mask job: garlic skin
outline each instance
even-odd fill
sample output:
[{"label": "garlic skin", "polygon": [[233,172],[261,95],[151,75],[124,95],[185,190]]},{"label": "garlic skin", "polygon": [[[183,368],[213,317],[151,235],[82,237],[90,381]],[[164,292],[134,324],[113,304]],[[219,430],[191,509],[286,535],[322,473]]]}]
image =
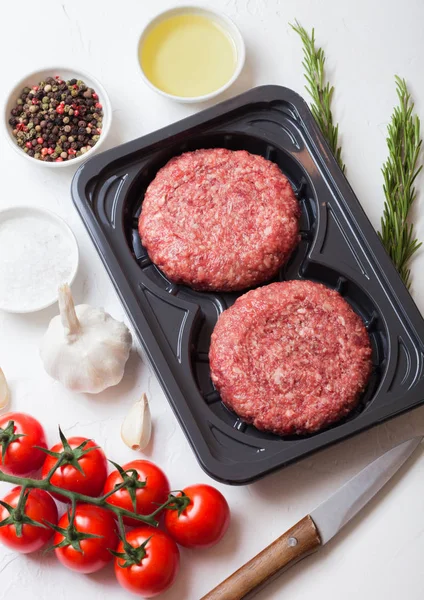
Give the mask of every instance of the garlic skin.
[{"label": "garlic skin", "polygon": [[124,443],[131,449],[141,451],[146,448],[150,440],[152,427],[151,424],[151,417],[149,405],[147,397],[145,393],[143,393],[141,399],[133,405],[127,414],[121,426],[121,437]]},{"label": "garlic skin", "polygon": [[1,409],[5,408],[8,404],[10,399],[10,395],[8,385],[4,374],[1,368],[0,369],[0,409]]},{"label": "garlic skin", "polygon": [[102,309],[95,308],[88,305],[79,305],[75,307],[69,286],[65,284],[59,288],[58,294],[60,315],[51,320],[41,344],[40,355],[45,369],[52,378],[59,381],[68,389],[78,392],[98,393],[119,383],[123,376],[126,363],[129,357],[132,341],[130,332],[124,323],[117,321]]}]

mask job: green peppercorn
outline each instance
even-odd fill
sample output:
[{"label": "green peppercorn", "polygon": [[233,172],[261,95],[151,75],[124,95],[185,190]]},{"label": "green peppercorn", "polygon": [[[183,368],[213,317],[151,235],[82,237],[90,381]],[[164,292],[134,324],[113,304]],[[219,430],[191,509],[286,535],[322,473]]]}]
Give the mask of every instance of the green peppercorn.
[{"label": "green peppercorn", "polygon": [[60,155],[62,151],[62,147],[58,145],[58,146],[55,147],[55,152],[59,155]]},{"label": "green peppercorn", "polygon": [[64,112],[65,114],[69,113],[69,111],[71,107],[67,104],[64,107]]},{"label": "green peppercorn", "polygon": [[68,124],[70,120],[69,117],[65,116],[63,119],[63,123],[66,124]]},{"label": "green peppercorn", "polygon": [[74,137],[73,136],[69,136],[68,138],[68,142],[71,143],[75,142],[74,141]]},{"label": "green peppercorn", "polygon": [[55,85],[53,86],[52,87],[52,92],[56,92],[58,91],[58,87]]},{"label": "green peppercorn", "polygon": [[38,152],[37,151],[34,155],[34,156],[35,159],[39,159],[41,156],[42,155]]},{"label": "green peppercorn", "polygon": [[69,110],[69,114],[71,117],[74,113],[74,111],[71,107]]},{"label": "green peppercorn", "polygon": [[82,152],[78,150],[79,151],[77,151],[75,156],[81,156]]},{"label": "green peppercorn", "polygon": [[29,112],[31,113],[35,113],[39,111],[38,105],[31,105],[29,108]]},{"label": "green peppercorn", "polygon": [[23,90],[23,94],[29,94],[31,90],[29,87],[25,87]]},{"label": "green peppercorn", "polygon": [[17,104],[19,105],[23,105],[23,100],[20,98],[17,99]]},{"label": "green peppercorn", "polygon": [[59,157],[57,156],[59,156],[57,152],[56,151],[50,155],[52,159],[55,159]]},{"label": "green peppercorn", "polygon": [[77,96],[78,96],[78,91],[76,89],[72,89],[71,91],[71,95],[73,98]]},{"label": "green peppercorn", "polygon": [[68,133],[71,131],[71,126],[69,125],[65,125],[64,130],[67,134]]},{"label": "green peppercorn", "polygon": [[60,141],[62,142],[66,142],[67,140],[67,136],[65,135],[61,135],[60,137]]}]

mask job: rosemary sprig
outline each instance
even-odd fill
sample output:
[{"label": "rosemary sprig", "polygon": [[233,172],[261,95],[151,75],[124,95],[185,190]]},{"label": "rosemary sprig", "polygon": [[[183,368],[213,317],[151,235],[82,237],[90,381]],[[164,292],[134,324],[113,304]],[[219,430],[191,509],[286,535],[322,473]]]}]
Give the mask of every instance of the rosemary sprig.
[{"label": "rosemary sprig", "polygon": [[334,124],[331,108],[331,104],[334,91],[334,87],[329,84],[326,80],[324,67],[325,63],[325,55],[322,48],[316,48],[315,43],[315,31],[313,28],[310,36],[296,19],[295,25],[290,24],[293,30],[299,34],[303,44],[304,59],[302,63],[305,70],[305,78],[307,82],[306,89],[312,98],[311,111],[321,131],[329,145],[339,165],[344,173],[345,167],[341,157],[341,148],[338,144],[338,124]]},{"label": "rosemary sprig", "polygon": [[406,286],[410,288],[410,273],[409,262],[413,255],[422,244],[414,237],[413,224],[408,224],[408,216],[416,195],[414,183],[423,165],[417,166],[422,142],[420,135],[420,121],[417,115],[413,114],[414,104],[408,91],[405,80],[395,76],[399,105],[394,109],[387,132],[387,143],[389,155],[382,169],[384,180],[384,187],[385,201],[379,236]]}]

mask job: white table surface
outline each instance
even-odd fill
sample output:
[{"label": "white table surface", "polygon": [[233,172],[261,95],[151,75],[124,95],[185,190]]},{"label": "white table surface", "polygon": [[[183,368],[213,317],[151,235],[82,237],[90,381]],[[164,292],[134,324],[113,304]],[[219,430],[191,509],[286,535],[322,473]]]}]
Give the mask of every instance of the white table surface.
[{"label": "white table surface", "polygon": [[[386,156],[385,129],[395,101],[394,73],[407,78],[419,113],[424,119],[424,77],[422,72],[424,4],[421,0],[338,0],[302,0],[209,0],[201,4],[222,9],[238,23],[247,44],[247,63],[243,73],[226,97],[263,83],[283,84],[304,94],[300,40],[287,24],[296,18],[308,29],[315,25],[318,41],[326,49],[328,70],[336,89],[334,111],[339,122],[348,177],[374,226],[378,227],[383,201],[381,166]],[[137,69],[136,50],[138,35],[145,22],[156,13],[175,4],[170,0],[139,0],[87,2],[83,0],[41,1],[1,2],[0,13],[1,92],[3,99],[14,82],[28,72],[49,64],[66,64],[92,72],[108,90],[114,111],[109,147],[142,135],[200,110],[202,106],[177,105],[155,94],[144,85]],[[154,437],[146,455],[166,471],[174,489],[195,482],[214,482],[202,472],[155,378],[134,351],[122,384],[95,397],[69,393],[45,374],[38,355],[39,340],[57,309],[53,307],[36,314],[23,316],[0,313],[0,364],[8,378],[13,395],[11,409],[32,412],[45,426],[50,443],[55,442],[58,422],[67,434],[93,437],[115,461],[125,462],[137,456],[120,442],[119,428],[125,412],[144,390],[149,394],[154,423]],[[258,600],[355,599],[422,600],[424,589],[424,458],[420,450],[381,494],[326,548],[289,571],[258,595]],[[174,587],[162,599],[196,600],[298,520],[368,462],[400,440],[424,432],[424,409],[418,409],[246,487],[231,487],[215,483],[225,494],[232,509],[232,525],[223,543],[205,552],[182,551],[181,572]],[[73,168],[54,171],[27,164],[1,138],[1,207],[27,203],[51,209],[64,217],[75,232],[81,251],[81,266],[74,288],[76,301],[103,306],[116,318],[127,319],[114,290],[72,203],[69,191]],[[93,600],[109,597],[119,600],[130,596],[118,587],[111,568],[90,576],[81,576],[64,569],[52,555],[20,556],[0,547],[0,598],[63,600],[87,597]],[[413,296],[423,311],[424,307],[423,251],[413,262]],[[424,219],[416,217],[418,237],[424,240]]]}]

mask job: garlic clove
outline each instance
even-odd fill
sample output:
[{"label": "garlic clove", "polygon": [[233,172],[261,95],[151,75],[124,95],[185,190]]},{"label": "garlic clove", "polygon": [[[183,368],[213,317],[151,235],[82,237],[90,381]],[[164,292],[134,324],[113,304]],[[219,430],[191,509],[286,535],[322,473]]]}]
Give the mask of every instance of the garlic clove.
[{"label": "garlic clove", "polygon": [[123,441],[130,449],[143,451],[146,448],[150,440],[152,427],[151,424],[151,417],[149,405],[147,397],[145,393],[143,393],[141,399],[132,406],[125,418],[121,427],[121,437]]},{"label": "garlic clove", "polygon": [[4,408],[8,405],[10,397],[9,389],[7,383],[5,376],[1,368],[0,369],[0,409]]}]

